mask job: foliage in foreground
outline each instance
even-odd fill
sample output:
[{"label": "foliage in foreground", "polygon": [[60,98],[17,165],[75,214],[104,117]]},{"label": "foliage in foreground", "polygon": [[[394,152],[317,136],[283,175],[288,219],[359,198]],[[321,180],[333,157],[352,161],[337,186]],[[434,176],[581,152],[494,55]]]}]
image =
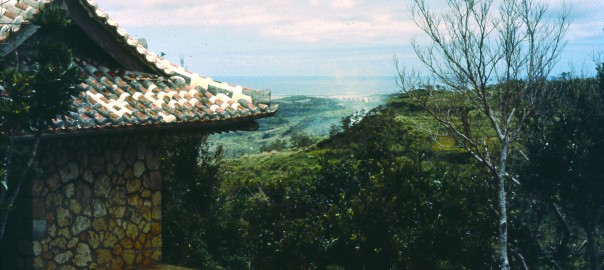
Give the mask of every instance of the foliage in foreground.
[{"label": "foliage in foreground", "polygon": [[[431,125],[421,112],[407,106],[411,102],[404,94],[385,107],[344,118],[340,127],[333,129],[328,138],[312,146],[292,151],[273,152],[227,160],[220,159],[220,153],[212,154],[204,144],[198,149],[188,148],[188,156],[172,152],[164,164],[174,164],[172,170],[184,170],[178,175],[169,175],[164,219],[165,237],[164,253],[167,261],[204,269],[492,269],[499,267],[496,252],[496,202],[492,199],[495,191],[488,183],[491,177],[462,150],[452,150],[447,138],[436,138],[447,147],[436,147],[417,124]],[[556,103],[545,102],[537,109],[541,116],[527,127],[522,149],[532,158],[530,163],[518,153],[513,161],[525,170],[517,172],[522,185],[509,184],[510,195],[509,230],[511,240],[509,250],[511,266],[516,269],[585,269],[601,262],[602,254],[598,246],[604,238],[596,232],[602,231],[601,177],[599,144],[602,139],[602,87],[590,79],[576,82],[551,81],[549,87],[558,93]]]},{"label": "foliage in foreground", "polygon": [[[177,261],[190,265],[207,266],[212,262],[215,267],[239,269],[250,265],[255,269],[280,268],[325,268],[339,266],[348,269],[386,269],[394,267],[399,269],[438,268],[485,268],[491,263],[490,258],[479,255],[491,252],[490,242],[483,239],[492,239],[494,227],[484,217],[493,215],[492,211],[481,203],[481,198],[490,192],[471,164],[451,164],[431,159],[431,146],[427,137],[413,128],[410,122],[398,118],[392,110],[379,108],[371,111],[359,122],[353,125],[344,125],[341,131],[309,151],[267,154],[225,162],[219,191],[215,193],[211,209],[203,211],[204,216],[187,215],[198,227],[191,226],[182,232],[190,241],[197,231],[204,231],[196,240],[202,240],[194,254],[199,255],[200,249],[207,254],[195,257],[198,261]],[[166,248],[167,254],[186,254],[189,250]],[[182,204],[184,213],[194,209],[190,204]],[[209,247],[216,236],[221,237],[217,246]],[[212,220],[212,225],[203,220]],[[201,162],[201,168],[208,164]],[[180,161],[173,164],[184,164]]]}]

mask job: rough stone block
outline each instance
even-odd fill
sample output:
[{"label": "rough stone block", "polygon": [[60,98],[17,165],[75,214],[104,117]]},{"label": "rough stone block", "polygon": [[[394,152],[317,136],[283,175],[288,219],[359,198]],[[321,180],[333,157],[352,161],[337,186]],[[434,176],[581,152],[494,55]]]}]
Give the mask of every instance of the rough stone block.
[{"label": "rough stone block", "polygon": [[154,192],[152,196],[152,205],[155,206],[161,206],[161,192],[159,191],[155,192]]},{"label": "rough stone block", "polygon": [[54,260],[57,264],[62,265],[66,263],[73,257],[73,253],[71,251],[67,251],[62,253],[57,254],[54,258]]},{"label": "rough stone block", "polygon": [[93,229],[98,232],[102,232],[107,230],[107,223],[105,219],[103,218],[97,218],[96,220],[95,218],[92,224]]},{"label": "rough stone block", "polygon": [[40,242],[38,241],[34,241],[33,244],[33,255],[35,256],[39,256],[42,252],[42,246]]},{"label": "rough stone block", "polygon": [[58,235],[63,237],[67,238],[71,236],[69,232],[69,230],[66,226],[66,228],[59,229],[58,231]]},{"label": "rough stone block", "polygon": [[95,251],[96,259],[96,263],[100,265],[104,265],[110,262],[112,257],[112,256],[109,250],[103,249],[99,249]]},{"label": "rough stone block", "polygon": [[153,251],[153,252],[151,256],[151,258],[154,262],[158,262],[161,261],[161,250],[157,250]]},{"label": "rough stone block", "polygon": [[66,238],[60,237],[58,238],[53,239],[55,240],[50,241],[49,247],[52,249],[67,249],[67,240],[64,239]]},{"label": "rough stone block", "polygon": [[116,245],[112,247],[109,248],[112,248],[112,253],[114,257],[117,257],[122,255],[123,254],[123,250],[124,250],[122,246],[120,245]]},{"label": "rough stone block", "polygon": [[119,219],[111,218],[113,219],[109,219],[107,226],[108,224],[108,231],[112,231],[116,228],[117,224],[117,221],[121,219]]},{"label": "rough stone block", "polygon": [[70,211],[71,210],[73,214],[78,215],[80,215],[82,212],[82,207],[80,203],[75,199],[71,199],[69,203],[70,207]]},{"label": "rough stone block", "polygon": [[124,237],[120,242],[121,246],[125,249],[131,249],[133,246],[133,240],[128,237]]},{"label": "rough stone block", "polygon": [[106,174],[103,173],[98,176],[94,184],[96,194],[100,197],[105,198],[109,195],[111,188],[112,185],[110,177]]},{"label": "rough stone block", "polygon": [[153,223],[152,223],[151,227],[151,231],[153,235],[157,235],[161,234],[161,223],[157,222]]},{"label": "rough stone block", "polygon": [[33,264],[34,268],[39,269],[43,269],[44,265],[44,262],[42,257],[38,256],[37,255],[34,259]]},{"label": "rough stone block", "polygon": [[162,244],[161,239],[161,235],[156,235],[154,236],[152,241],[153,245],[154,248],[158,248],[161,249]]},{"label": "rough stone block", "polygon": [[126,234],[129,238],[133,239],[137,238],[136,237],[139,233],[138,229],[136,225],[132,223],[129,223],[127,227]]},{"label": "rough stone block", "polygon": [[88,236],[88,243],[89,243],[91,248],[93,249],[97,249],[99,247],[101,239],[100,240],[99,234],[93,231],[89,231]]},{"label": "rough stone block", "polygon": [[92,260],[91,253],[90,249],[88,245],[84,243],[78,243],[76,247],[76,254],[74,258],[74,262],[77,266],[81,267],[88,266],[88,265]]},{"label": "rough stone block", "polygon": [[107,215],[107,210],[103,201],[99,200],[94,200],[92,207],[93,207],[93,216],[96,217],[102,217]]},{"label": "rough stone block", "polygon": [[132,195],[128,197],[128,205],[135,208],[139,208],[142,207],[143,202],[141,198],[137,195]]},{"label": "rough stone block", "polygon": [[125,205],[127,202],[127,196],[126,189],[123,187],[116,187],[109,195],[109,197],[108,204],[112,206],[118,206]]},{"label": "rough stone block", "polygon": [[77,216],[75,220],[75,222],[72,228],[72,234],[75,235],[85,231],[91,227],[91,222],[89,218],[87,217],[81,216]]},{"label": "rough stone block", "polygon": [[70,184],[64,185],[63,188],[64,193],[67,198],[72,198],[74,196],[75,192],[75,185],[71,183]]},{"label": "rough stone block", "polygon": [[129,194],[135,193],[139,193],[141,189],[141,180],[136,178],[132,178],[134,179],[127,179],[126,182],[126,189]]},{"label": "rough stone block", "polygon": [[67,248],[70,249],[74,248],[79,241],[79,238],[77,237],[75,237],[71,239],[67,242]]},{"label": "rough stone block", "polygon": [[[116,257],[118,258],[113,258],[111,262],[111,266],[110,269],[123,269],[125,268],[125,264],[123,259],[120,257]],[[121,257],[121,254],[120,255]]]},{"label": "rough stone block", "polygon": [[58,189],[61,185],[60,181],[61,177],[59,173],[53,173],[55,174],[51,174],[46,180],[46,181],[48,188],[50,191],[54,191]]},{"label": "rough stone block", "polygon": [[152,220],[159,221],[161,221],[162,215],[160,206],[155,206],[152,210]]},{"label": "rough stone block", "polygon": [[57,270],[58,268],[58,267],[55,263],[51,261],[47,261],[45,267],[45,269],[43,270]]},{"label": "rough stone block", "polygon": [[84,182],[81,182],[81,181],[77,183],[76,190],[76,197],[81,204],[84,205],[90,205],[92,201],[92,192],[89,186]]},{"label": "rough stone block", "polygon": [[71,214],[69,210],[64,208],[58,208],[57,211],[57,224],[61,227],[65,227],[71,225]]},{"label": "rough stone block", "polygon": [[78,177],[79,173],[78,163],[74,162],[68,162],[68,163],[60,167],[59,168],[59,173],[61,176],[61,181],[63,182],[67,182],[74,179]]},{"label": "rough stone block", "polygon": [[[113,235],[117,237],[118,239],[118,240],[124,238],[125,236],[125,229],[116,226],[113,231]],[[117,240],[115,241],[117,242]]]},{"label": "rough stone block", "polygon": [[49,226],[47,231],[50,238],[52,238],[56,237],[57,233],[57,231],[56,226],[52,223],[49,224],[53,224]]},{"label": "rough stone block", "polygon": [[46,207],[46,208],[51,209],[63,206],[63,197],[60,193],[56,192],[53,192],[46,197],[46,203],[45,201]]},{"label": "rough stone block", "polygon": [[123,254],[124,262],[127,266],[131,266],[134,264],[135,258],[135,252],[132,250],[125,250]]},{"label": "rough stone block", "polygon": [[134,175],[136,178],[140,178],[143,174],[145,171],[145,167],[143,161],[139,160],[135,162],[133,166],[133,171]]}]

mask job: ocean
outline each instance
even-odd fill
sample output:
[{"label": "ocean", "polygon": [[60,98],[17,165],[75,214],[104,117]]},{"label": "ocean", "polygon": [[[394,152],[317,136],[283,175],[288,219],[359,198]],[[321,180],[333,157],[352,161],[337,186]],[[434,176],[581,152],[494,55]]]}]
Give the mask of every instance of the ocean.
[{"label": "ocean", "polygon": [[230,84],[237,85],[254,89],[270,89],[272,93],[272,98],[276,99],[289,96],[302,95],[318,97],[351,98],[363,98],[375,95],[393,94],[398,92],[396,81],[394,76],[369,76],[357,77],[347,76],[343,77],[321,76],[251,76],[247,77],[243,76],[216,76],[212,79],[226,82]]}]

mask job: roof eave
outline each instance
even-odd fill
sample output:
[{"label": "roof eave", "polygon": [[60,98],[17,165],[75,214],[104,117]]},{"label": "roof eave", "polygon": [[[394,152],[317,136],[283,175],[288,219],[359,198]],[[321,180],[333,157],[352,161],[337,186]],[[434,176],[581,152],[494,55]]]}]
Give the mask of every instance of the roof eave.
[{"label": "roof eave", "polygon": [[164,74],[164,72],[156,67],[148,63],[141,54],[134,52],[135,48],[125,45],[125,43],[120,41],[120,37],[117,37],[114,31],[110,30],[108,25],[99,21],[95,16],[93,11],[85,4],[80,1],[66,1],[69,13],[74,22],[80,27],[107,53],[127,70],[153,73],[158,74]]},{"label": "roof eave", "polygon": [[21,28],[10,36],[9,38],[5,40],[0,43],[0,57],[4,57],[13,51],[17,48],[29,38],[35,34],[40,27],[36,25],[30,24],[26,24],[21,26]]},{"label": "roof eave", "polygon": [[[245,118],[241,118],[226,120],[221,120],[205,122],[179,123],[156,125],[128,126],[121,126],[101,128],[95,128],[76,130],[61,130],[44,132],[41,136],[41,139],[48,139],[91,136],[108,135],[133,134],[164,132],[179,132],[186,131],[199,133],[210,134],[240,131],[254,131],[258,129],[260,125],[254,120],[274,115],[276,112],[268,112],[258,116]],[[21,141],[32,140],[36,136],[32,134],[24,134],[15,139]]]}]

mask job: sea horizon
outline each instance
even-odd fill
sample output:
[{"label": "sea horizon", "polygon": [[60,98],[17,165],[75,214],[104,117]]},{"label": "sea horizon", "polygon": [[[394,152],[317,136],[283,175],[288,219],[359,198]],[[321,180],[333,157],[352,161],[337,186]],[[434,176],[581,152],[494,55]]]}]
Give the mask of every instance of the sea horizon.
[{"label": "sea horizon", "polygon": [[395,94],[399,91],[394,76],[217,76],[211,78],[215,80],[258,90],[267,89],[271,89],[272,99],[277,99],[292,96],[302,95],[316,97],[343,98],[364,98],[379,95]]}]

